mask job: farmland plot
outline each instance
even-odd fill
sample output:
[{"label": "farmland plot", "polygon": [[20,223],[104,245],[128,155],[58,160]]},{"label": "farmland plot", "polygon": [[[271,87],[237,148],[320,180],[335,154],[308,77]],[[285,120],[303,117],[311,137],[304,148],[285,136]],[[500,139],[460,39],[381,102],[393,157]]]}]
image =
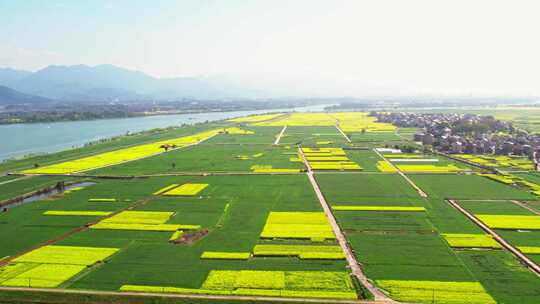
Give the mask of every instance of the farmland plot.
[{"label": "farmland plot", "polygon": [[469,199],[518,199],[533,200],[534,196],[517,188],[499,183],[476,175],[441,175],[432,174],[428,175],[410,174],[409,177],[422,189],[427,192],[429,196],[433,197],[442,198]]},{"label": "farmland plot", "polygon": [[[197,183],[209,184],[203,195],[197,197],[156,196],[149,202],[129,212],[175,212],[166,224],[199,224],[206,234],[189,245],[168,243],[169,234],[159,236],[160,232],[144,231],[118,231],[92,230],[72,236],[61,243],[65,245],[86,245],[90,243],[110,246],[114,245],[125,248],[103,267],[99,268],[71,284],[72,288],[83,288],[117,290],[126,285],[173,288],[164,291],[180,292],[213,293],[203,286],[211,270],[225,270],[294,271],[315,272],[319,271],[342,272],[346,274],[345,262],[341,256],[327,259],[310,258],[309,253],[304,260],[292,255],[278,257],[254,256],[245,260],[246,254],[240,259],[227,259],[219,258],[227,253],[251,253],[257,245],[273,243],[260,239],[267,217],[274,211],[287,210],[293,212],[321,213],[321,208],[314,195],[305,176],[295,176],[219,177],[197,178]],[[309,288],[286,289],[280,293],[286,295],[308,296]],[[343,294],[336,294],[330,289],[325,291],[328,297],[343,297]],[[259,294],[258,291],[238,290],[234,294]],[[356,295],[350,289],[345,293],[349,298]],[[329,246],[336,243],[327,240],[322,246]],[[325,297],[324,293],[313,293],[312,296]],[[208,253],[202,258],[204,252],[221,253],[217,256]],[[167,178],[167,183],[172,183],[177,178]],[[148,193],[157,191],[157,187]]]},{"label": "farmland plot", "polygon": [[97,170],[92,172],[96,174],[113,175],[128,175],[149,174],[183,172],[247,172],[252,171],[252,166],[259,165],[269,165],[275,168],[280,168],[299,169],[304,167],[301,162],[291,162],[290,158],[296,155],[296,148],[275,147],[268,145],[214,145],[206,144],[168,152],[143,160],[135,161],[120,165]]}]

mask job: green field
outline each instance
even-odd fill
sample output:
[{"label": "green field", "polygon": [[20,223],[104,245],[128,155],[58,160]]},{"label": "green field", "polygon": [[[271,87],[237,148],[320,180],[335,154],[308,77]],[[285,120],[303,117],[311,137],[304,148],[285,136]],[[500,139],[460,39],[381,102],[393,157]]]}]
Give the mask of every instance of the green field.
[{"label": "green field", "polygon": [[[59,182],[90,182],[84,186],[8,208],[0,214],[0,240],[9,246],[0,246],[0,302],[13,303],[33,301],[52,303],[59,301],[52,292],[21,292],[2,289],[9,286],[55,288],[59,291],[115,291],[117,295],[62,294],[64,301],[98,303],[238,303],[236,296],[249,296],[241,303],[260,303],[257,296],[281,297],[286,304],[291,297],[301,301],[308,298],[320,303],[328,303],[328,299],[354,300],[374,298],[354,276],[327,217],[335,218],[365,276],[391,298],[405,302],[458,304],[464,298],[470,303],[540,303],[540,291],[537,276],[508,251],[497,247],[481,248],[455,245],[446,238],[447,234],[484,235],[484,231],[448,203],[447,199],[456,199],[461,206],[475,215],[538,216],[511,200],[519,200],[533,209],[540,210],[538,198],[523,188],[503,184],[475,174],[455,173],[406,173],[411,181],[394,172],[380,172],[376,164],[383,159],[372,149],[410,142],[416,129],[399,129],[395,132],[350,132],[352,142],[348,143],[335,126],[289,126],[278,144],[273,144],[282,128],[222,121],[141,133],[58,153],[5,162],[0,165],[0,171],[12,171],[82,158],[86,156],[218,128],[235,127],[248,132],[240,134],[222,132],[198,144],[74,175],[42,176],[0,176],[0,201],[52,186]],[[307,169],[298,153],[303,148],[343,148],[336,160],[330,152],[319,152],[333,162],[344,156],[362,168],[354,170],[317,170],[312,174],[332,212],[326,214],[306,173]],[[496,232],[515,246],[540,247],[538,230],[496,228]],[[465,169],[469,168],[446,158],[427,154],[418,157],[438,159],[437,166],[456,165]],[[170,299],[159,296],[164,293],[185,294],[200,297],[196,299]],[[152,292],[154,297],[127,296],[123,291]],[[540,181],[535,172],[519,175],[532,182]],[[110,254],[92,260],[92,252],[101,250]],[[414,283],[423,286],[420,291],[405,287]],[[89,252],[75,257],[68,252],[82,250]],[[527,254],[533,261],[540,262],[540,254]],[[422,197],[412,183],[425,192],[428,197]],[[69,253],[41,255],[42,251]],[[223,296],[223,299],[208,299],[208,295]],[[278,174],[280,169],[296,170]],[[193,193],[178,190],[197,189]],[[82,264],[76,259],[91,260]]]},{"label": "green field", "polygon": [[316,146],[321,145],[316,143],[330,141],[332,144],[323,144],[322,146],[331,145],[329,146],[341,145],[346,144],[346,141],[342,134],[334,127],[327,126],[309,127],[303,127],[296,126],[292,127],[288,127],[280,141],[280,143],[285,144],[296,144],[300,143],[305,146]]},{"label": "green field", "polygon": [[517,199],[532,200],[536,198],[532,195],[515,187],[502,184],[477,175],[434,174],[427,175],[425,174],[410,174],[409,176],[412,180],[432,197],[443,198],[468,199]]},{"label": "green field", "polygon": [[[140,175],[164,173],[185,172],[250,172],[253,165],[270,165],[276,168],[304,168],[303,164],[298,162],[291,162],[289,158],[297,156],[294,148],[287,149],[284,147],[274,147],[265,144],[249,145],[243,144],[239,145],[205,144],[172,151],[147,159],[139,160],[119,165],[96,170],[88,172],[88,174],[109,175]],[[249,159],[241,159],[240,156],[245,156]]]}]

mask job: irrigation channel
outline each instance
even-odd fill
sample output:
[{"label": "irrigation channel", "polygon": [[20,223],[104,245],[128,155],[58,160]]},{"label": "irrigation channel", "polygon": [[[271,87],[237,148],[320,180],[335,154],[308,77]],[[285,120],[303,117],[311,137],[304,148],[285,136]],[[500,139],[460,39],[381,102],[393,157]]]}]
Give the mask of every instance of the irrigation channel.
[{"label": "irrigation channel", "polygon": [[25,204],[49,198],[68,190],[81,187],[82,188],[90,186],[96,184],[93,182],[84,181],[80,182],[74,182],[66,184],[63,182],[58,182],[56,185],[47,187],[34,191],[21,195],[20,196],[2,201],[0,201],[0,207],[4,212],[9,210],[11,208]]}]

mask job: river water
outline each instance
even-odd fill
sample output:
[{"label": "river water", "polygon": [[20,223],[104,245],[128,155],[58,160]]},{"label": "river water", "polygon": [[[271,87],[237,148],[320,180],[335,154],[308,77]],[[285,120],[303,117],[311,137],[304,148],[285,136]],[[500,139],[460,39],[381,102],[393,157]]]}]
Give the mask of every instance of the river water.
[{"label": "river water", "polygon": [[178,126],[184,124],[193,124],[208,121],[214,121],[241,116],[278,111],[322,111],[328,104],[287,109],[276,109],[245,111],[218,112],[154,116],[84,121],[22,124],[0,125],[0,161],[9,158],[19,157],[30,154],[55,152],[81,146],[88,142],[134,132],[171,126]]}]

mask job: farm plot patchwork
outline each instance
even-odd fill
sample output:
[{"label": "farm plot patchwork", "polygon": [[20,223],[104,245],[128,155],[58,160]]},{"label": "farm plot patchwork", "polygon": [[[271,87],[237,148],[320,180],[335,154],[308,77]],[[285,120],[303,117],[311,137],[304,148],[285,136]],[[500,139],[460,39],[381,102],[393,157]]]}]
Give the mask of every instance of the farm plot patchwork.
[{"label": "farm plot patchwork", "polygon": [[[77,228],[99,220],[98,216],[75,215],[67,215],[66,212],[73,212],[77,213],[91,211],[108,213],[118,211],[146,197],[156,188],[166,186],[162,181],[155,179],[151,180],[138,180],[134,181],[116,180],[91,180],[96,183],[75,191],[56,195],[13,207],[7,212],[0,213],[0,240],[9,240],[9,246],[0,246],[0,256],[11,256],[30,249],[36,245],[61,236]],[[118,201],[113,203],[92,202],[89,198],[100,197],[111,197],[116,196]],[[61,216],[45,215],[44,212],[58,212],[65,213]],[[32,177],[32,178],[46,179],[46,177]],[[91,247],[95,244],[87,244]]]},{"label": "farm plot patchwork", "polygon": [[146,159],[133,161],[128,163],[96,170],[91,172],[92,174],[107,175],[130,175],[153,174],[183,172],[247,172],[252,171],[252,166],[271,166],[272,168],[293,169],[297,172],[305,167],[302,162],[291,162],[291,157],[296,156],[296,148],[268,145],[243,145],[213,144],[207,143],[171,151]]},{"label": "farm plot patchwork", "polygon": [[284,116],[274,120],[264,122],[252,123],[256,126],[334,126],[338,125],[343,131],[349,133],[360,132],[392,132],[396,130],[396,127],[388,123],[377,122],[375,117],[368,116],[368,113],[364,112],[337,112],[333,113],[293,113],[287,116]]},{"label": "farm plot patchwork", "polygon": [[496,232],[508,242],[536,263],[540,262],[540,216],[512,201],[479,201],[460,201],[459,204],[468,211],[474,214],[474,216]]},{"label": "farm plot patchwork", "polygon": [[[302,214],[304,219],[318,223],[320,216],[310,217],[311,212],[323,214],[306,176],[289,175],[285,176],[211,176],[199,178],[196,183],[210,184],[203,197],[193,197],[152,195],[155,191],[168,185],[185,183],[190,177],[151,178],[160,181],[159,186],[155,185],[147,190],[150,201],[128,212],[147,212],[136,218],[151,219],[153,225],[158,225],[174,211],[175,216],[169,218],[166,224],[184,223],[201,225],[200,229],[184,232],[178,243],[168,241],[171,234],[142,230],[122,230],[92,229],[76,234],[60,243],[67,246],[95,246],[124,248],[112,260],[69,283],[70,288],[113,290],[128,290],[130,285],[133,290],[144,291],[208,294],[267,295],[294,297],[337,298],[357,298],[355,288],[340,291],[319,284],[312,287],[301,285],[301,281],[313,282],[318,272],[342,273],[348,278],[342,253],[333,240],[317,241],[318,245],[312,245],[310,240],[267,240],[259,238],[267,217],[273,212],[290,212]],[[240,288],[232,287],[211,289],[203,285],[211,271],[257,271],[290,274],[293,285],[288,285],[283,289]],[[257,255],[258,249],[268,245],[273,250],[279,250],[281,255]],[[158,218],[154,216],[155,212],[166,212]],[[327,250],[326,255],[319,252],[323,248]],[[130,223],[133,216],[127,216]]]},{"label": "farm plot patchwork", "polygon": [[[345,176],[338,174],[317,175],[321,188],[332,205],[337,220],[369,278],[373,279],[378,286],[386,290],[395,299],[409,302],[430,303],[462,303],[466,301],[473,303],[495,303],[503,299],[517,301],[526,298],[530,302],[535,296],[522,296],[512,290],[509,294],[494,293],[492,287],[494,278],[487,276],[479,269],[469,264],[467,259],[480,249],[487,255],[491,252],[501,252],[499,244],[445,202],[437,198],[418,200],[418,193],[409,192],[409,186],[404,184],[404,190],[399,190],[399,178],[395,183],[382,181],[393,179],[394,175],[369,174],[354,176]],[[521,266],[517,266],[505,275],[507,280],[522,280],[521,275],[527,278],[523,284],[531,287],[533,274]],[[500,268],[505,267],[505,261],[490,259],[490,263],[494,263]],[[424,211],[419,212],[403,212],[411,207],[415,210],[420,206]],[[520,264],[510,256],[511,263]],[[467,196],[478,196],[473,191]]]},{"label": "farm plot patchwork", "polygon": [[[479,216],[532,216],[530,212],[508,200],[536,200],[525,185],[507,184],[489,177],[448,172],[432,174],[437,171],[423,169],[422,174],[408,174],[430,197],[424,199],[401,175],[378,171],[377,164],[382,159],[372,150],[397,137],[393,127],[378,123],[364,113],[295,114],[240,119],[214,127],[220,134],[198,145],[92,171],[92,174],[119,175],[161,175],[118,180],[97,179],[97,185],[73,190],[48,200],[22,205],[0,215],[0,238],[11,240],[11,247],[0,246],[0,254],[9,263],[0,269],[0,284],[98,290],[170,293],[316,298],[323,303],[329,298],[353,300],[365,296],[357,282],[353,284],[342,249],[337,243],[331,227],[305,174],[299,174],[304,168],[295,143],[301,143],[310,163],[336,163],[351,162],[363,168],[362,172],[315,172],[316,179],[350,245],[368,278],[396,300],[425,303],[537,303],[540,296],[537,278],[484,232],[446,202],[445,198],[467,199],[463,204]],[[537,232],[528,223],[526,229],[494,229],[532,259],[540,257]],[[447,167],[456,163],[447,159],[425,155],[394,153],[389,148],[380,152],[395,165]],[[40,262],[30,255],[39,249],[17,257],[20,253],[54,239],[52,247],[70,248],[71,254],[49,253]],[[85,260],[78,250],[86,247],[111,250],[111,255]],[[283,125],[289,126],[280,145],[271,145]],[[358,145],[348,144],[336,125],[346,132]],[[275,172],[294,173],[285,175],[270,175]]]}]

